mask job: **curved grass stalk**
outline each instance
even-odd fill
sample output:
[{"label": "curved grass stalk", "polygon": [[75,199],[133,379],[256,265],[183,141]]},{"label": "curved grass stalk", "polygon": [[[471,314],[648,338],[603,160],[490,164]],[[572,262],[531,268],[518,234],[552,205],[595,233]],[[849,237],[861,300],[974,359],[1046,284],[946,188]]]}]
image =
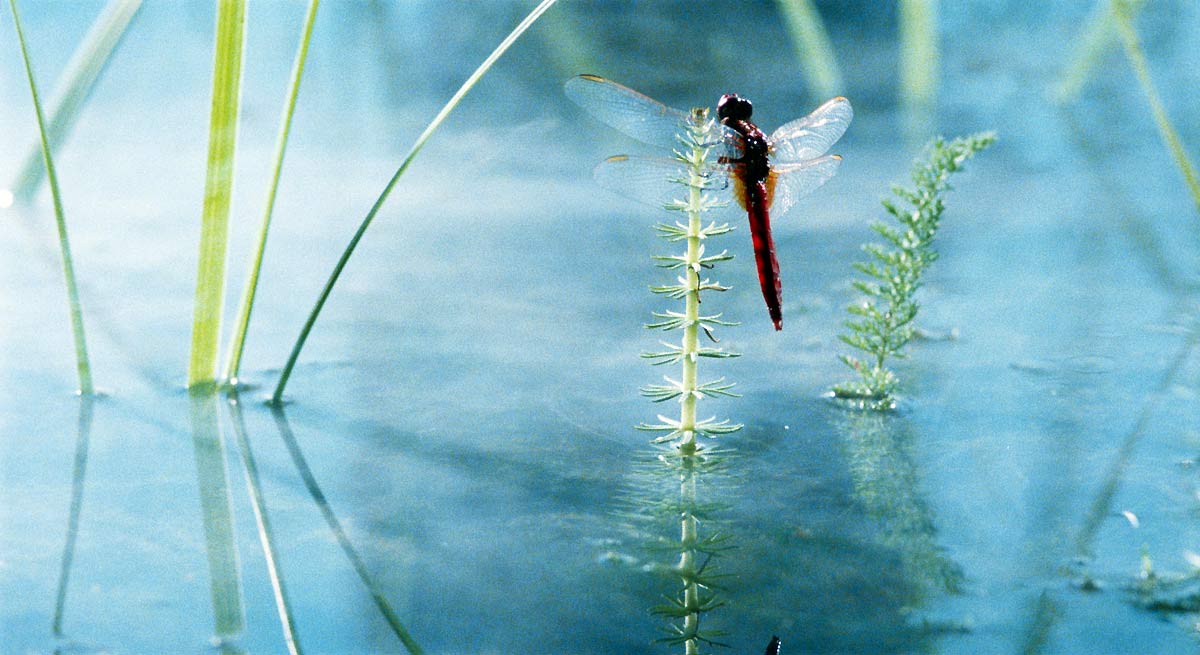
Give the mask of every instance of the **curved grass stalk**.
[{"label": "curved grass stalk", "polygon": [[293,64],[288,95],[283,111],[276,147],[274,167],[268,191],[256,249],[253,255],[241,302],[234,336],[230,346],[223,378],[229,384],[236,386],[247,333],[255,300],[266,245],[293,117],[319,3],[319,0],[310,0],[297,53]]},{"label": "curved grass stalk", "polygon": [[1200,178],[1166,112],[1149,72],[1149,67],[1136,30],[1133,24],[1133,18],[1137,4],[1131,0],[1111,0],[1112,14],[1118,32],[1122,40],[1126,54],[1143,90],[1152,112],[1162,140],[1174,159],[1187,185],[1194,204],[1200,211]]},{"label": "curved grass stalk", "polygon": [[363,236],[395,186],[427,141],[468,93],[517,39],[546,11],[558,0],[542,0],[493,51],[468,78],[419,136],[400,165],[362,221],[334,267],[314,306],[306,320],[284,366],[270,402],[274,404],[282,404],[282,396],[300,353],[323,307],[349,259]]},{"label": "curved grass stalk", "polygon": [[63,270],[67,291],[70,319],[76,355],[76,364],[79,381],[79,394],[92,395],[95,391],[92,379],[82,312],[69,242],[61,194],[51,152],[50,141],[25,38],[22,29],[16,0],[8,0],[12,14],[36,115],[43,159],[53,202]]},{"label": "curved grass stalk", "polygon": [[[55,95],[49,103],[48,121],[46,130],[51,148],[56,148],[64,141],[83,106],[133,18],[140,8],[142,0],[110,0],[97,18],[69,61],[59,79]],[[13,196],[23,202],[29,201],[37,191],[45,170],[39,146],[35,145],[30,150],[15,179],[12,189]]]},{"label": "curved grass stalk", "polygon": [[776,0],[784,18],[786,26],[810,87],[816,96],[824,98],[840,95],[843,90],[843,79],[829,35],[812,0]]},{"label": "curved grass stalk", "polygon": [[246,8],[246,0],[218,0],[218,7],[206,180],[193,319],[192,342],[187,384],[191,388],[216,384],[219,343],[224,294],[228,222],[232,197],[234,165],[236,148]]}]

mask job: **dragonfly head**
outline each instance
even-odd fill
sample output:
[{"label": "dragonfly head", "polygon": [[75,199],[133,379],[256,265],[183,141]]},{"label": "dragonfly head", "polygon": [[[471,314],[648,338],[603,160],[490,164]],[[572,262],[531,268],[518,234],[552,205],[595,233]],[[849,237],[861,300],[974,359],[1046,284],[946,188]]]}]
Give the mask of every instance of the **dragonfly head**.
[{"label": "dragonfly head", "polygon": [[741,97],[736,94],[726,94],[721,97],[717,104],[717,111],[719,119],[723,121],[732,120],[749,120],[752,114],[752,103],[747,99]]}]

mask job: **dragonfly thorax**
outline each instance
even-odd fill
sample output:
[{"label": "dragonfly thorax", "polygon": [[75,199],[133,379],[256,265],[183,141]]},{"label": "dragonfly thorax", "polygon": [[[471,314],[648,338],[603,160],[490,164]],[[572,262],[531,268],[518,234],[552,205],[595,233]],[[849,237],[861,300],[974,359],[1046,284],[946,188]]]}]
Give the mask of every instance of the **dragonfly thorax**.
[{"label": "dragonfly thorax", "polygon": [[723,122],[728,121],[749,120],[752,115],[752,104],[748,99],[740,97],[736,94],[724,94],[717,103],[717,111],[719,119]]}]

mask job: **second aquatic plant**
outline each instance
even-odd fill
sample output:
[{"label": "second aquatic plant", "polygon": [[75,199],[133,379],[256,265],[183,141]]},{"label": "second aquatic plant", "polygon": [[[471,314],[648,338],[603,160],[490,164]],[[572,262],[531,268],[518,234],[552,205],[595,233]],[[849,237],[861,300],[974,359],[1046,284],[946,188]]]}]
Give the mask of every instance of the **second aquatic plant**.
[{"label": "second aquatic plant", "polygon": [[981,133],[946,141],[938,137],[928,145],[926,157],[915,162],[912,171],[913,189],[893,185],[892,192],[903,205],[887,199],[881,203],[897,224],[877,220],[870,227],[885,241],[862,246],[870,260],[856,263],[853,268],[866,278],[853,281],[854,288],[862,294],[862,299],[846,309],[852,316],[844,324],[848,331],[839,338],[862,354],[858,356],[842,355],[841,359],[858,377],[833,387],[834,396],[874,409],[889,409],[895,406],[894,394],[900,381],[887,365],[889,359],[906,357],[904,350],[915,334],[914,320],[919,310],[916,294],[922,284],[922,274],[938,257],[933,245],[944,207],[944,194],[951,189],[949,179],[969,158],[995,141],[994,133]]}]

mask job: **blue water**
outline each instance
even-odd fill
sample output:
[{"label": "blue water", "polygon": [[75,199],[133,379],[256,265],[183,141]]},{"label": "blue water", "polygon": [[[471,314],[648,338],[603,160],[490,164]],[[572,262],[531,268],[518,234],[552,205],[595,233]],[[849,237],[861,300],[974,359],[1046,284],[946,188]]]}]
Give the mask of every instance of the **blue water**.
[{"label": "blue water", "polygon": [[[612,3],[555,7],[489,74],[424,149],[372,227],[313,333],[280,414],[261,403],[341,248],[428,119],[528,8],[527,3],[370,3],[321,7],[245,360],[245,378],[262,387],[197,405],[184,392],[203,178],[213,11],[209,3],[147,3],[136,19],[57,158],[98,385],[107,393],[89,408],[78,400],[48,192],[0,217],[0,653],[286,653],[281,605],[304,653],[406,653],[401,632],[426,653],[669,653],[683,650],[655,642],[667,623],[648,611],[679,585],[664,569],[676,556],[651,546],[678,538],[678,522],[654,506],[677,497],[679,481],[647,462],[649,437],[632,426],[673,410],[638,397],[637,388],[662,376],[637,356],[661,338],[640,326],[668,305],[645,289],[667,279],[648,258],[672,248],[653,236],[656,213],[595,188],[588,173],[601,158],[640,147],[583,114],[560,94],[561,81],[581,71],[601,73],[679,107],[710,103],[728,90],[752,97],[767,131],[823,101],[807,88],[773,4]],[[918,341],[897,368],[904,396],[894,414],[848,412],[823,397],[845,374],[837,335],[854,296],[848,280],[890,182],[903,182],[924,138],[897,103],[895,8],[866,2],[820,3],[857,117],[835,151],[846,157],[838,176],[774,224],[783,280],[785,329],[775,334],[763,308],[744,226],[710,246],[736,255],[716,276],[734,289],[704,302],[743,324],[720,335],[743,358],[705,363],[705,374],[736,381],[743,398],[705,401],[701,409],[747,426],[725,440],[724,471],[700,478],[698,495],[714,506],[702,529],[729,535],[735,548],[714,559],[726,604],[703,618],[733,653],[759,653],[776,633],[786,653],[1194,653],[1196,614],[1146,611],[1132,591],[1147,555],[1160,576],[1187,574],[1189,553],[1198,551],[1200,218],[1115,41],[1077,100],[1062,107],[1047,100],[1092,3],[1079,1],[1029,9],[1016,2],[942,3],[940,92],[926,123],[947,136],[994,128],[1001,140],[957,175],[937,244],[940,255],[922,291],[921,328],[957,339]],[[304,3],[251,3],[229,281],[231,318],[261,208],[280,105]],[[1137,20],[1154,78],[1189,154],[1200,157],[1200,10],[1190,2],[1151,2]],[[103,3],[29,2],[21,7],[44,96]],[[0,20],[0,188],[16,174],[35,132],[8,16]],[[276,595],[264,543],[283,585]]]}]

